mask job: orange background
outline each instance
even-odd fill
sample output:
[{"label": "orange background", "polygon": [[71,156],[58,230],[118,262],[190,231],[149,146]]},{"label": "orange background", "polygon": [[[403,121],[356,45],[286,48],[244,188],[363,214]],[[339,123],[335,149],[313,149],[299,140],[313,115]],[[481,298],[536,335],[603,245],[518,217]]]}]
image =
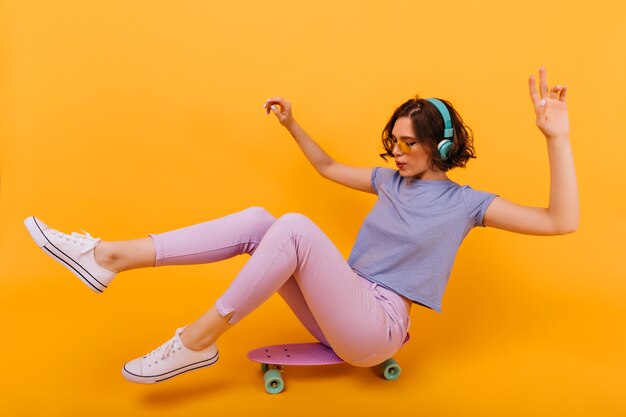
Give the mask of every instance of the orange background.
[{"label": "orange background", "polygon": [[[247,412],[257,415],[387,415],[399,412],[427,416],[625,415],[626,407],[625,275],[621,266],[626,228],[623,165],[626,143],[622,128],[626,105],[626,34],[621,28],[624,9],[621,3],[601,0],[592,4],[533,0],[524,3],[478,2],[350,1],[336,2],[68,1],[5,0],[0,8],[0,314],[3,320],[1,402],[3,416],[218,415]],[[412,312],[412,340],[398,355],[404,375],[394,383],[378,379],[370,370],[343,366],[288,369],[284,394],[266,395],[258,367],[244,357],[249,349],[267,344],[311,340],[277,295],[221,339],[219,365],[153,387],[128,384],[119,374],[122,364],[155,348],[213,304],[248,258],[239,257],[216,264],[143,269],[121,273],[106,294],[96,295],[36,247],[21,222],[31,214],[65,233],[82,229],[106,240],[137,238],[216,218],[250,206],[262,205],[278,217],[287,212],[303,212],[319,225],[347,257],[360,225],[377,198],[324,180],[312,168],[287,132],[261,109],[265,98],[280,94],[293,102],[295,117],[333,158],[356,166],[394,166],[380,159],[380,132],[394,108],[415,93],[449,99],[474,130],[479,158],[451,174],[451,179],[529,205],[547,205],[549,180],[545,140],[536,127],[527,89],[527,77],[545,64],[550,83],[568,83],[572,141],[580,191],[581,221],[578,233],[555,237],[524,236],[493,229],[474,230],[461,246],[440,315],[415,305]]]}]

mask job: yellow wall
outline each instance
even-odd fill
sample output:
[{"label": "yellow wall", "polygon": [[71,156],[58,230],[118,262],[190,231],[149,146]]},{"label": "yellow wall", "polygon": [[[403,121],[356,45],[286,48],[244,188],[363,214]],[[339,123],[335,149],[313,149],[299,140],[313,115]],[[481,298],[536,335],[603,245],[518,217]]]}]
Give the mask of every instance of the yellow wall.
[{"label": "yellow wall", "polygon": [[[626,107],[626,33],[620,29],[625,8],[618,2],[525,1],[517,2],[315,1],[60,1],[6,0],[0,5],[0,175],[0,314],[3,318],[1,400],[2,415],[172,415],[218,415],[245,410],[260,415],[388,415],[400,411],[431,416],[622,415],[626,412],[624,330],[626,280],[622,265],[626,228],[623,171],[626,144],[622,126]],[[293,102],[295,117],[334,159],[360,166],[388,166],[378,157],[380,132],[393,108],[416,93],[449,99],[474,130],[479,158],[450,177],[530,206],[547,204],[549,182],[545,140],[536,127],[527,90],[527,76],[545,64],[550,82],[568,83],[572,143],[580,188],[581,220],[578,233],[557,237],[524,236],[491,229],[473,230],[460,249],[441,314],[415,307],[412,312],[412,341],[398,354],[405,374],[390,384],[365,370],[346,366],[292,370],[286,375],[288,391],[276,398],[264,393],[258,368],[244,357],[247,350],[265,344],[311,339],[277,296],[222,338],[220,366],[152,387],[129,384],[120,375],[121,364],[153,349],[211,305],[248,258],[240,257],[216,264],[136,270],[120,274],[108,292],[98,297],[34,246],[21,221],[32,214],[65,233],[82,229],[106,240],[130,239],[207,220],[257,204],[277,215],[300,211],[313,219],[347,256],[375,197],[332,184],[317,175],[284,129],[261,109],[266,97],[281,94]]]}]

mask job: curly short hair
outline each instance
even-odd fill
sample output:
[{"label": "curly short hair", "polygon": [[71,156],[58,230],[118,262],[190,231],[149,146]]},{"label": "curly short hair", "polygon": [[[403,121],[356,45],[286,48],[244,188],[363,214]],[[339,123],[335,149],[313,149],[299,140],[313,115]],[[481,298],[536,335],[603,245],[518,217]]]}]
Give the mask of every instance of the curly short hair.
[{"label": "curly short hair", "polygon": [[448,159],[442,160],[437,148],[438,143],[443,140],[444,126],[442,115],[434,104],[416,95],[399,106],[394,112],[382,132],[383,147],[386,152],[378,155],[386,161],[388,157],[394,158],[393,151],[387,144],[386,138],[391,138],[393,128],[398,118],[403,117],[411,117],[414,133],[420,144],[426,148],[429,155],[429,166],[432,170],[434,166],[443,171],[447,171],[456,167],[465,167],[468,160],[476,157],[473,144],[473,132],[463,121],[450,102],[440,99],[449,110],[453,126],[454,132],[452,139],[453,144],[448,154]]}]

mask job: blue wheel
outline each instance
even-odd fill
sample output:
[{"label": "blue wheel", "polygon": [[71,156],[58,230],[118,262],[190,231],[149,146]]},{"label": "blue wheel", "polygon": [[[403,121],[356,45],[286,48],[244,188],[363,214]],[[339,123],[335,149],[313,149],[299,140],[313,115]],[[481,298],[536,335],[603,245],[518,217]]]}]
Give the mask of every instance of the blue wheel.
[{"label": "blue wheel", "polygon": [[261,363],[260,366],[263,373],[267,372],[269,369],[269,365],[264,363]]},{"label": "blue wheel", "polygon": [[381,372],[385,379],[390,380],[395,380],[400,376],[401,372],[401,368],[397,362],[392,358],[390,358],[378,366]]},{"label": "blue wheel", "polygon": [[277,370],[273,369],[268,371],[264,374],[265,388],[267,393],[272,394],[277,394],[281,392],[284,388],[284,382],[281,373]]}]

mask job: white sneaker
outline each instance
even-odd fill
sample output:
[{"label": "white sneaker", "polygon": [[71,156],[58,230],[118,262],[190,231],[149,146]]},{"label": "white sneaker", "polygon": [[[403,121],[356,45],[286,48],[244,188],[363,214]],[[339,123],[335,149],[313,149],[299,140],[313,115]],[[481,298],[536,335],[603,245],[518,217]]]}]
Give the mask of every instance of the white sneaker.
[{"label": "white sneaker", "polygon": [[217,362],[219,358],[218,350],[215,344],[201,351],[194,351],[185,347],[180,339],[180,334],[186,326],[176,330],[175,336],[156,349],[144,356],[128,362],[122,367],[122,374],[124,378],[132,382],[147,384],[152,384],[166,380],[186,372],[203,368],[210,366]]},{"label": "white sneaker", "polygon": [[30,216],[23,221],[30,234],[37,244],[48,255],[68,269],[85,283],[92,290],[99,293],[103,292],[115,276],[115,272],[105,269],[96,263],[94,249],[100,241],[100,238],[94,238],[88,233],[83,230],[85,235],[74,232],[70,235],[65,234],[51,228],[34,216]]}]

